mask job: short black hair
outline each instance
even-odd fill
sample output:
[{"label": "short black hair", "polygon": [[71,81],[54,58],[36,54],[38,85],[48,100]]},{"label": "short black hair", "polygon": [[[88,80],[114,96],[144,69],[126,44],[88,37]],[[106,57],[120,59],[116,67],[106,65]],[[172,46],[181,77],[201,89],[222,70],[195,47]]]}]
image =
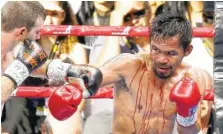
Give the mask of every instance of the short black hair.
[{"label": "short black hair", "polygon": [[177,36],[179,39],[182,46],[184,50],[188,47],[191,42],[192,38],[192,27],[190,23],[183,14],[174,12],[164,12],[157,16],[152,22],[150,34],[150,40],[165,40],[169,38],[170,37]]}]

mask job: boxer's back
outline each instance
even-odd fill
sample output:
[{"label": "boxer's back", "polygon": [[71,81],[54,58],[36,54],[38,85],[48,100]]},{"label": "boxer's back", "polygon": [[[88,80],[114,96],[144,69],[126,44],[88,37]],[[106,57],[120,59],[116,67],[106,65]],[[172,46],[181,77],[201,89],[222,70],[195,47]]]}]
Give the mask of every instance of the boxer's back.
[{"label": "boxer's back", "polygon": [[174,84],[180,80],[183,76],[183,71],[185,67],[181,67],[176,73],[176,74],[164,83],[157,83],[154,76],[153,71],[149,66],[149,53],[145,54],[139,54],[136,58],[132,60],[131,67],[122,68],[126,71],[123,72],[124,78],[115,84],[115,91],[114,108],[113,129],[113,133],[118,134],[128,134],[151,133],[171,133],[172,131],[175,119],[176,107],[175,103],[170,102],[169,97],[169,93]]}]

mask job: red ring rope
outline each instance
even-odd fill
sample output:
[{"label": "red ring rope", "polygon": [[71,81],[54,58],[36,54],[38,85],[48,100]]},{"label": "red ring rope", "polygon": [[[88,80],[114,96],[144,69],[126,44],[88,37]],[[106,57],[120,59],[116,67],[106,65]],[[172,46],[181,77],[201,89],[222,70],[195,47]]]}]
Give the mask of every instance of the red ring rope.
[{"label": "red ring rope", "polygon": [[[21,86],[19,87],[18,87],[16,92],[14,92],[12,96],[20,97],[33,98],[46,98],[50,97],[51,93],[56,89],[60,87],[45,87],[27,86]],[[100,88],[97,93],[93,96],[89,97],[92,99],[103,99],[107,98],[112,99],[113,97],[113,88]],[[204,100],[213,101],[214,99],[214,90],[212,89],[207,89],[205,92]]]},{"label": "red ring rope", "polygon": [[[13,93],[11,96],[21,97],[30,98],[46,98],[50,97],[50,96],[54,90],[58,89],[59,88],[61,87],[44,87],[38,86],[40,87],[36,86],[19,86]],[[93,96],[89,97],[92,99],[99,99],[108,98],[112,99],[113,97],[113,88],[100,88],[97,93]]]},{"label": "red ring rope", "polygon": [[[63,25],[45,25],[43,29],[41,31],[41,35],[64,35],[83,36],[127,36],[148,36],[149,34],[149,29],[148,27],[144,27],[124,26],[95,26],[77,25],[73,26]],[[215,33],[214,29],[210,27],[194,27],[193,30],[193,37],[214,37]]]}]

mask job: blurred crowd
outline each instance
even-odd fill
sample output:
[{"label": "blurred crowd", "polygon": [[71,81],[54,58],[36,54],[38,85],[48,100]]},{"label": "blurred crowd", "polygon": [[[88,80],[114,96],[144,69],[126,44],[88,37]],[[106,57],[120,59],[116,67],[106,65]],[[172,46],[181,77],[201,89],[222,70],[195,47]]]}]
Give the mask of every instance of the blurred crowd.
[{"label": "blurred crowd", "polygon": [[[152,22],[153,18],[162,13],[167,11],[180,12],[186,16],[191,23],[193,27],[213,27],[214,23],[214,1],[168,1],[113,1],[40,1],[46,10],[47,14],[44,24],[47,25],[74,25],[115,26],[144,26],[149,27]],[[15,134],[74,134],[109,134],[112,128],[113,100],[111,99],[105,99],[83,100],[76,113],[70,118],[64,121],[58,121],[48,112],[47,103],[47,99],[25,98],[21,98],[11,97],[6,103],[3,110],[3,114],[1,119],[2,133]],[[96,66],[100,66],[108,60],[122,53],[137,53],[143,51],[149,51],[150,47],[150,39],[147,37],[127,37],[121,36],[117,37],[99,36],[85,36],[81,37],[71,36],[63,36],[51,35],[49,36],[43,36],[39,37],[38,42],[43,46],[49,57],[49,59],[60,59],[65,62],[76,64],[90,64]],[[198,66],[205,69],[213,76],[213,38],[194,38],[192,42],[194,49],[191,55],[186,58],[185,61],[190,63],[194,66]],[[211,129],[211,110],[213,102],[207,101],[203,101],[203,109],[202,114],[204,122],[202,128],[202,133],[210,133]],[[59,83],[52,83],[46,79],[42,78],[30,77],[22,84],[26,86],[47,86],[56,85]],[[14,48],[13,54],[15,55],[19,52],[20,45]]]}]

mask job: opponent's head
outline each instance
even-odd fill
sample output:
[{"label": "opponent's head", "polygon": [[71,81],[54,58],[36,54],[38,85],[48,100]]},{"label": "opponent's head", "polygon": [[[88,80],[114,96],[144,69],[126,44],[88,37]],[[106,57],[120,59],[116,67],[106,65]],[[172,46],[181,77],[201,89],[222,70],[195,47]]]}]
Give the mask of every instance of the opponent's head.
[{"label": "opponent's head", "polygon": [[192,28],[190,22],[183,15],[176,13],[166,12],[162,14],[161,14],[154,19],[152,23],[150,38],[151,50],[150,49],[151,53],[152,66],[155,73],[158,77],[162,79],[166,79],[170,77],[181,63],[184,56],[186,56],[190,54],[193,48],[190,44],[192,39]]},{"label": "opponent's head", "polygon": [[14,38],[15,42],[23,41],[26,39],[30,39],[34,40],[40,38],[40,31],[43,26],[43,23],[46,15],[45,10],[41,4],[39,2],[35,1],[9,1],[4,4],[4,5],[1,10],[1,31],[4,32],[12,34]]}]

